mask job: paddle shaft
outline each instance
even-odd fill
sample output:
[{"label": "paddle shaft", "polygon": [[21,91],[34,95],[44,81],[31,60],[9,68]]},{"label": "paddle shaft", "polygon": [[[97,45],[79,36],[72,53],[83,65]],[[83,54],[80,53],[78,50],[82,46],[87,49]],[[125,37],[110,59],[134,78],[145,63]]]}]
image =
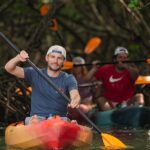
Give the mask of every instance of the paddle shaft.
[{"label": "paddle shaft", "polygon": [[[116,64],[119,62],[100,62],[95,64],[90,63],[82,64],[73,64],[73,67],[88,66],[97,65],[97,66],[101,65],[110,64]],[[143,60],[133,60],[123,61],[123,63],[134,63],[147,62],[147,60],[145,59]]]},{"label": "paddle shaft", "polygon": [[[45,79],[49,85],[53,87],[58,93],[70,103],[70,99],[67,97],[69,96],[67,96],[59,90],[57,86],[43,73],[38,69],[32,61],[29,60],[31,59],[27,59],[27,61],[30,65],[31,66],[38,72],[41,77],[43,77],[43,79]],[[82,115],[83,118],[90,124],[95,128],[95,131],[96,129],[98,133],[101,133],[100,129],[83,113],[79,108],[75,108],[77,112],[81,115]],[[0,32],[0,36],[6,41],[8,45],[12,47],[17,53],[21,53],[20,52],[19,48],[14,45],[4,34]]]}]

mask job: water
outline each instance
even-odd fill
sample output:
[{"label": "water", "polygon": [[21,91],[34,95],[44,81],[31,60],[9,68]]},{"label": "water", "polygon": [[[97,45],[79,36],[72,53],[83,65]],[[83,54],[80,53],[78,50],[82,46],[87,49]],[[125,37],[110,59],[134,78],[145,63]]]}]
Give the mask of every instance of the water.
[{"label": "water", "polygon": [[[125,129],[106,129],[101,131],[103,131],[103,133],[107,133],[114,136],[115,137],[119,139],[127,145],[130,147],[126,149],[144,150],[150,150],[150,130],[134,129],[129,130]],[[101,137],[99,134],[94,132],[94,139],[92,144],[89,148],[88,146],[88,150],[99,150],[104,149],[103,146],[102,142]],[[22,149],[18,149],[10,148],[5,145],[4,136],[5,135],[1,135],[0,138],[0,150],[20,150]],[[79,148],[75,150],[86,150],[84,149]],[[36,150],[38,149],[33,149]]]}]

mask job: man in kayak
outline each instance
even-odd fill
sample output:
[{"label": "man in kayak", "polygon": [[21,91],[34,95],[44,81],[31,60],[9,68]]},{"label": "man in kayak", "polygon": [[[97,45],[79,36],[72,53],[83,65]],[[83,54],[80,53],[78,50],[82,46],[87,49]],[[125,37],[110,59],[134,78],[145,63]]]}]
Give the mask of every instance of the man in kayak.
[{"label": "man in kayak", "polygon": [[113,58],[113,61],[117,63],[102,66],[97,69],[95,68],[96,73],[95,74],[96,79],[102,81],[102,97],[100,97],[97,101],[98,107],[99,105],[100,110],[108,110],[114,108],[119,105],[123,107],[125,105],[144,105],[144,100],[143,95],[144,94],[140,93],[135,94],[135,81],[137,78],[139,74],[139,70],[138,69],[134,64],[125,63],[122,61],[127,61],[128,59],[128,51],[126,48],[122,47],[117,47],[115,50]]},{"label": "man in kayak", "polygon": [[19,78],[23,78],[24,79],[31,84],[32,88],[31,101],[31,108],[30,117],[26,117],[25,122],[25,124],[28,124],[32,122],[36,122],[50,118],[55,115],[60,115],[63,119],[67,119],[66,115],[67,113],[67,106],[74,108],[78,107],[78,106],[80,102],[80,96],[78,91],[77,84],[76,80],[73,75],[68,74],[62,71],[61,70],[65,61],[66,57],[66,50],[62,47],[58,45],[54,45],[49,48],[45,57],[45,59],[47,63],[47,68],[41,69],[39,70],[43,73],[57,86],[59,90],[68,96],[70,96],[70,103],[68,104],[67,100],[64,98],[45,81],[32,67],[21,68],[23,67],[18,66],[18,63],[23,62],[25,62],[29,57],[27,52],[23,50],[15,57],[6,63],[5,67],[6,71],[13,75],[14,75]]}]

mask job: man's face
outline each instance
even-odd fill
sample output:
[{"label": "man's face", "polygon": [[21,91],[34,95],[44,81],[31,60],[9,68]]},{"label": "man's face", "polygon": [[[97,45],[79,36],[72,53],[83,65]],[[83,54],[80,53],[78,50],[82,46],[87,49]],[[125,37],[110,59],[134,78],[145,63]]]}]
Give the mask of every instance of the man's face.
[{"label": "man's face", "polygon": [[122,54],[118,54],[116,58],[116,61],[120,62],[125,61],[129,60],[128,59],[128,54],[124,53],[120,53]]},{"label": "man's face", "polygon": [[48,68],[53,71],[57,71],[61,70],[61,69],[63,66],[65,60],[63,55],[58,53],[50,53],[50,54],[46,56],[46,60],[48,65]]},{"label": "man's face", "polygon": [[118,62],[117,65],[116,65],[119,70],[124,70],[125,69],[125,65],[127,64],[121,62],[129,60],[128,59],[128,54],[124,53],[120,53],[122,54],[118,54],[116,57],[116,61]]}]

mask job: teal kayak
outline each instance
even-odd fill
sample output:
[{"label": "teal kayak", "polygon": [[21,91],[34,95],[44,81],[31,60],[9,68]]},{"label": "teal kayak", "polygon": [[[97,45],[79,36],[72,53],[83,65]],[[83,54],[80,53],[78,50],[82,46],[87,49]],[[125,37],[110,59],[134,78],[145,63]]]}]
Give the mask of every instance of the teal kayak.
[{"label": "teal kayak", "polygon": [[108,111],[104,111],[102,112],[95,109],[94,111],[93,109],[91,113],[90,111],[90,116],[93,121],[97,126],[102,127],[123,127],[140,128],[150,128],[150,108],[148,107],[124,107],[126,108],[121,108],[113,109]]}]

